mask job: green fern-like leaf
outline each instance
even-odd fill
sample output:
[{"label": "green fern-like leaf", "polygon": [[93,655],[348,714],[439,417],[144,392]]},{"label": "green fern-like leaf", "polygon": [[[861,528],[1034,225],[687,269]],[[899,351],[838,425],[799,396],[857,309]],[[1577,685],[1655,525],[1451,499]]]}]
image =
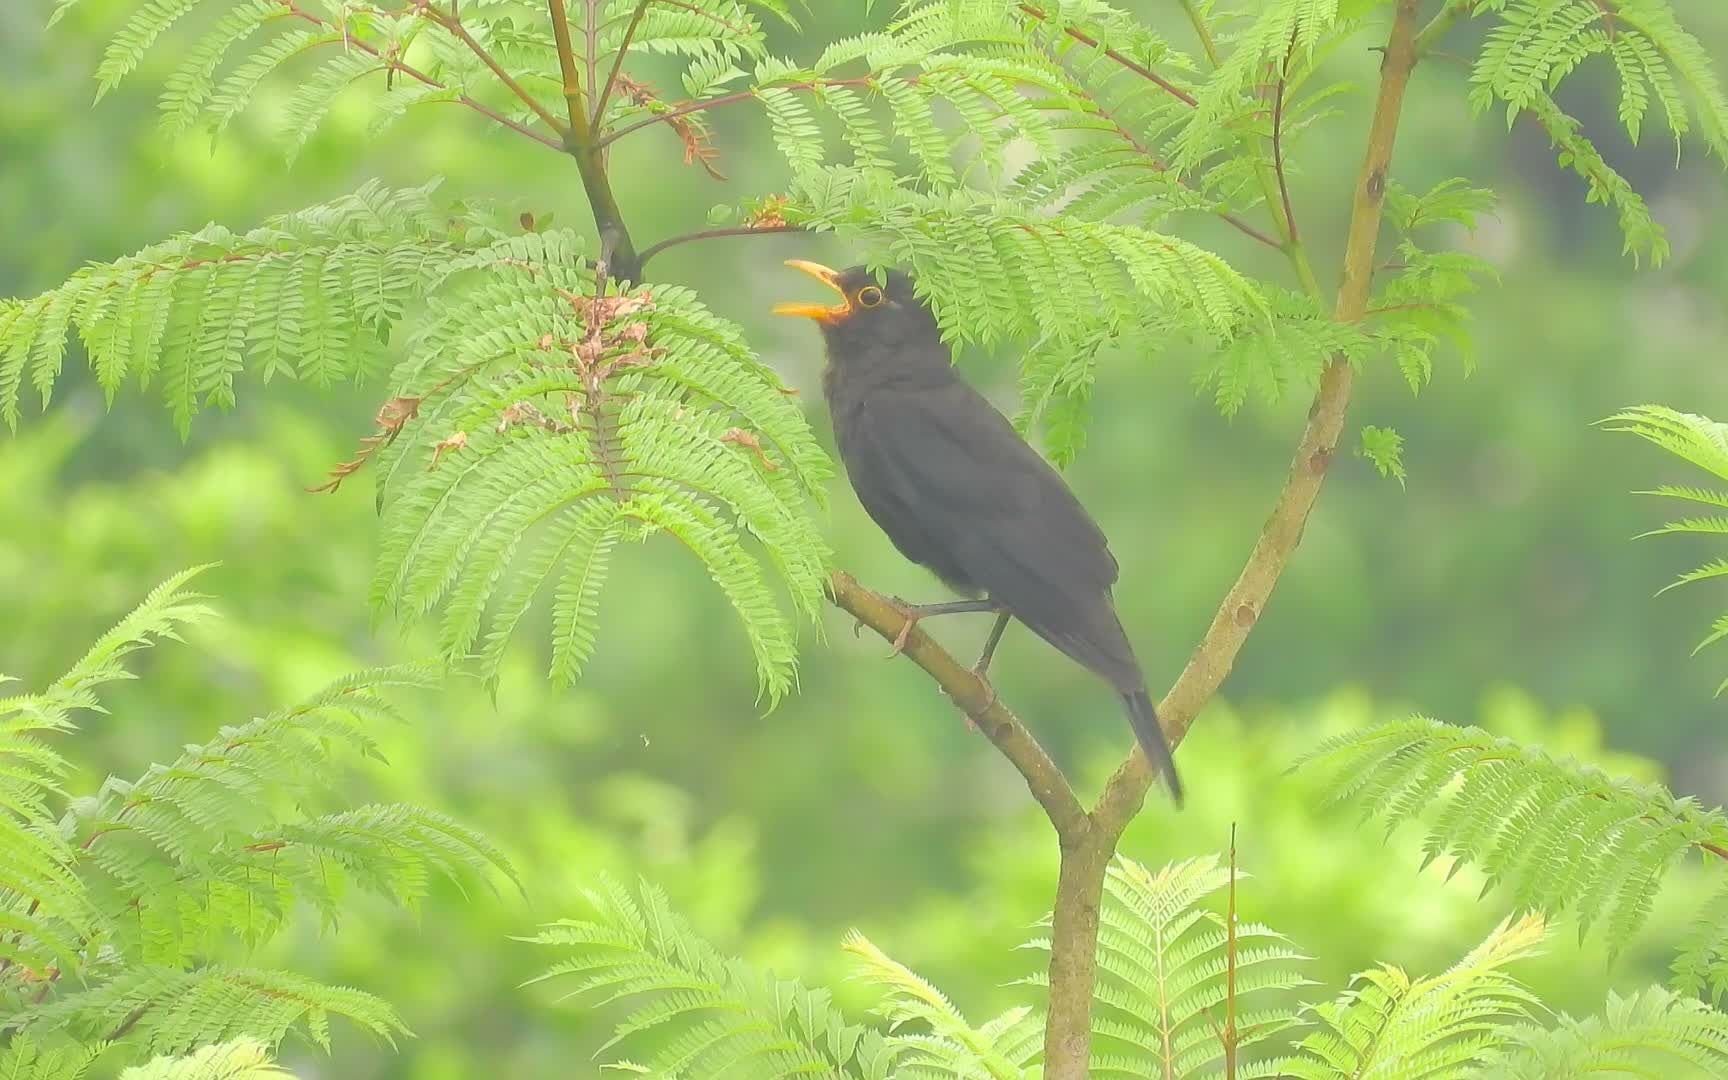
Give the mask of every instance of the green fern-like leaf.
[{"label": "green fern-like leaf", "polygon": [[587,893],[593,917],[551,924],[531,941],[567,955],[534,981],[548,981],[596,1001],[632,1001],[633,1008],[606,1049],[651,1030],[661,1035],[644,1070],[654,1074],[761,1080],[818,1075],[860,1080],[884,1080],[893,1074],[894,1055],[880,1035],[845,1022],[825,993],[751,970],[739,962],[726,960],[672,912],[661,892],[644,884],[639,899],[609,880]]},{"label": "green fern-like leaf", "polygon": [[1546,931],[1541,917],[1530,916],[1501,923],[1485,941],[1444,974],[1414,979],[1398,968],[1386,966],[1358,974],[1351,989],[1335,1001],[1313,1008],[1319,1029],[1302,1039],[1299,1056],[1283,1063],[1284,1075],[1301,1080],[1340,1080],[1347,1077],[1395,1076],[1402,1080],[1424,1080],[1483,1075],[1482,1068],[1494,1058],[1505,1028],[1526,1016],[1537,1001],[1502,969],[1536,951]]},{"label": "green fern-like leaf", "polygon": [[294,1030],[328,1048],[331,1017],[342,1017],[388,1040],[405,1029],[387,1004],[367,993],[235,963],[279,932],[302,903],[334,920],[350,895],[361,891],[412,906],[437,876],[465,883],[513,875],[504,854],[478,834],[439,813],[397,804],[333,810],[342,752],[377,755],[372,726],[397,715],[383,693],[392,688],[429,686],[433,665],[356,672],[291,707],[230,727],[131,781],[110,776],[94,793],[76,796],[66,790],[70,766],[55,744],[73,733],[78,713],[101,708],[98,689],[127,675],[125,659],[209,615],[200,597],[185,588],[195,570],[175,576],[154,591],[46,691],[0,699],[0,1016],[1,1059],[16,1076],[77,1077],[88,1059],[66,1049],[66,1039],[100,1053],[103,1042],[123,1042],[131,1054],[179,1054],[222,1040],[252,1038],[273,1046]]},{"label": "green fern-like leaf", "polygon": [[1683,939],[1672,965],[1672,985],[1679,992],[1705,1000],[1719,1006],[1728,991],[1728,886],[1719,886],[1712,898],[1700,909]]},{"label": "green fern-like leaf", "polygon": [[316,1043],[328,1050],[330,1018],[341,1017],[388,1041],[407,1030],[386,1002],[362,991],[328,985],[282,972],[207,966],[191,972],[140,964],[91,989],[74,990],[44,1004],[25,1008],[8,1017],[5,1023],[17,1031],[62,1030],[93,1040],[123,1024],[146,1055],[184,1054],[206,1044],[247,1036],[273,1046],[295,1028],[303,1028]]},{"label": "green fern-like leaf", "polygon": [[453,661],[475,655],[485,676],[495,678],[503,647],[545,583],[552,580],[553,676],[560,682],[576,678],[591,655],[608,554],[617,541],[668,533],[700,560],[742,619],[766,697],[775,702],[791,688],[795,634],[769,582],[768,567],[787,588],[800,615],[814,618],[823,597],[826,548],[805,506],[832,472],[802,416],[733,326],[713,316],[684,288],[651,284],[627,295],[596,296],[594,275],[581,267],[573,235],[549,231],[500,243],[467,259],[398,374],[400,401],[413,401],[416,416],[381,459],[386,530],[373,597],[381,604],[411,615],[442,605],[444,652]]},{"label": "green fern-like leaf", "polygon": [[1403,437],[1394,430],[1366,424],[1360,431],[1358,453],[1372,464],[1381,476],[1396,479],[1402,487],[1408,477],[1402,461]]},{"label": "green fern-like leaf", "polygon": [[1575,171],[1588,184],[1588,200],[1613,206],[1619,218],[1627,253],[1660,264],[1668,253],[1668,244],[1642,198],[1624,177],[1607,165],[1575,120],[1561,110],[1552,97],[1555,87],[1591,57],[1602,57],[1614,67],[1620,83],[1619,119],[1632,140],[1639,140],[1651,103],[1655,103],[1679,146],[1684,137],[1694,132],[1709,152],[1728,163],[1728,100],[1712,59],[1699,41],[1681,25],[1668,0],[1617,0],[1612,4],[1583,0],[1481,0],[1476,10],[1495,12],[1497,19],[1474,66],[1470,101],[1478,111],[1503,103],[1509,125],[1526,110],[1545,128],[1559,153],[1560,164]]},{"label": "green fern-like leaf", "polygon": [[1479,1074],[1487,1080],[1579,1080],[1596,1077],[1648,1076],[1674,1080],[1706,1080],[1728,1073],[1728,1015],[1657,987],[1627,997],[1610,992],[1603,1015],[1581,1019],[1562,1016],[1558,1025],[1550,1030],[1524,1024],[1511,1030],[1507,1047]]},{"label": "green fern-like leaf", "polygon": [[[1224,917],[1206,904],[1231,884],[1231,871],[1214,856],[1174,863],[1154,872],[1121,857],[1109,868],[1101,920],[1096,997],[1094,1076],[1208,1076],[1221,1064],[1222,1052],[1214,1019],[1227,997],[1230,936]],[[1263,925],[1242,922],[1235,927],[1235,1006],[1241,1037],[1238,1045],[1240,1076],[1276,1076],[1277,1061],[1252,1055],[1259,1043],[1276,1043],[1278,1035],[1298,1022],[1287,993],[1307,982],[1293,969],[1304,957],[1280,935]],[[1026,980],[1035,985],[1047,984],[1042,974]],[[1032,946],[1048,950],[1049,940],[1040,938]]]},{"label": "green fern-like leaf", "polygon": [[86,1080],[92,1067],[105,1048],[102,1044],[91,1045],[71,1044],[61,1041],[51,1046],[26,1036],[11,1039],[6,1046],[0,1048],[0,1075],[12,1080]]},{"label": "green fern-like leaf", "polygon": [[290,1076],[273,1063],[265,1045],[254,1039],[241,1039],[204,1047],[188,1055],[170,1058],[160,1058],[145,1065],[130,1068],[121,1074],[121,1080],[279,1080]]},{"label": "green fern-like leaf", "polygon": [[1666,874],[1690,849],[1728,845],[1728,818],[1654,785],[1636,785],[1483,731],[1417,718],[1342,735],[1326,742],[1301,764],[1336,777],[1335,799],[1357,803],[1392,828],[1432,808],[1425,848],[1428,860],[1447,858],[1454,869],[1473,864],[1519,908],[1576,916],[1582,929],[1600,928],[1610,949],[1620,949],[1645,921]]},{"label": "green fern-like leaf", "polygon": [[[1728,425],[1700,416],[1648,404],[1627,410],[1603,421],[1609,430],[1634,434],[1721,480],[1728,481]],[[1642,535],[1692,534],[1712,536],[1728,536],[1728,517],[1716,514],[1671,521]],[[1728,509],[1728,491],[1690,487],[1662,486],[1647,493],[1717,509]],[[1718,558],[1682,575],[1666,588],[1728,576],[1728,560]],[[1728,613],[1715,622],[1710,631],[1699,643],[1695,652],[1728,637]],[[1718,694],[1728,689],[1728,679],[1718,686]]]},{"label": "green fern-like leaf", "polygon": [[233,404],[236,377],[250,364],[265,378],[285,374],[323,383],[367,374],[393,325],[459,251],[463,238],[431,202],[432,185],[395,192],[370,182],[353,195],[275,219],[242,235],[215,225],[150,247],[115,263],[90,265],[57,290],[0,309],[0,417],[15,429],[20,416],[20,395],[26,374],[46,406],[60,373],[68,332],[76,330],[109,402],[130,376],[142,387],[157,377],[182,436],[201,408]]},{"label": "green fern-like leaf", "polygon": [[1015,1009],[976,1029],[935,986],[881,951],[863,935],[853,931],[845,940],[842,947],[861,962],[863,978],[887,991],[877,1010],[900,1035],[895,1038],[906,1050],[897,1062],[894,1076],[912,1080],[978,1076],[998,1080],[1021,1080],[1041,1046],[1042,1020],[1028,1008]]}]

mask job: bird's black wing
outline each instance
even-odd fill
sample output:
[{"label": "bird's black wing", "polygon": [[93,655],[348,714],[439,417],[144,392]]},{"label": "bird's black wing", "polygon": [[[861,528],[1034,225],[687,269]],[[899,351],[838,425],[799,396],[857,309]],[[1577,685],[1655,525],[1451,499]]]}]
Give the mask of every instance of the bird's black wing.
[{"label": "bird's black wing", "polygon": [[852,483],[866,509],[902,551],[955,584],[967,584],[1004,603],[1019,619],[1070,656],[1122,686],[1138,686],[1138,669],[1109,602],[1108,591],[1119,573],[1104,536],[1059,475],[980,394],[958,379],[936,387],[876,391],[859,408],[842,447]]}]

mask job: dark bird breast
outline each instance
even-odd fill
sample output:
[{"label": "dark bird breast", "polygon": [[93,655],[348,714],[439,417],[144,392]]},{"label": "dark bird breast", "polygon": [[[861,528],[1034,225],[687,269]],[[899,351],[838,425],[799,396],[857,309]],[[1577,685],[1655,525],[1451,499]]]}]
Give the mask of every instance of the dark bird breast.
[{"label": "dark bird breast", "polygon": [[825,385],[840,455],[861,504],[904,556],[927,567],[959,593],[989,595],[1042,638],[1125,693],[1142,689],[1143,680],[1110,598],[1119,570],[1105,537],[1057,472],[1020,437],[1006,418],[952,371],[944,349],[926,363],[908,363],[904,354],[881,364],[862,354],[830,366]]}]

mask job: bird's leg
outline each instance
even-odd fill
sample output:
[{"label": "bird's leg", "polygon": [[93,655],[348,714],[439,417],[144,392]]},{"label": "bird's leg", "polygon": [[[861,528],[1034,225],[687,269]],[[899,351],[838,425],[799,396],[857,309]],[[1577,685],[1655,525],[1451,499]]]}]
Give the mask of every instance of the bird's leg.
[{"label": "bird's leg", "polygon": [[[997,694],[993,684],[986,675],[995,651],[1012,616],[1007,612],[1000,611],[979,658],[970,670],[984,687],[985,695],[984,709],[988,709],[997,701]],[[978,731],[978,725],[967,712],[964,716],[969,731]]]},{"label": "bird's leg", "polygon": [[893,598],[894,603],[904,616],[906,620],[894,640],[889,654],[890,658],[899,655],[904,649],[910,634],[919,621],[925,618],[948,614],[965,613],[998,612],[1000,607],[993,600],[987,599],[967,600],[918,605],[910,604],[898,598]]},{"label": "bird's leg", "polygon": [[979,658],[971,670],[979,679],[984,680],[996,649],[1004,634],[1011,617],[1009,613],[1004,611],[999,613],[997,620],[994,624]]},{"label": "bird's leg", "polygon": [[[1012,616],[1007,612],[999,612],[998,617],[992,628],[979,658],[972,668],[972,672],[984,686],[986,693],[985,708],[994,705],[997,696],[993,684],[987,677],[987,672],[996,649]],[[969,726],[976,727],[969,715],[967,718]]]}]

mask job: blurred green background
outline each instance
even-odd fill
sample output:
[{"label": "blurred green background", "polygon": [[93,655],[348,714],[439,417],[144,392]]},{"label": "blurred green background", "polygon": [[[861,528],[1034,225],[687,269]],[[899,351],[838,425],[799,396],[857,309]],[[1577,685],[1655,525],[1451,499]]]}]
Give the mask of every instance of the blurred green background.
[{"label": "blurred green background", "polygon": [[[1651,594],[1708,553],[1678,540],[1630,542],[1662,512],[1629,492],[1686,474],[1651,448],[1591,426],[1621,406],[1645,401],[1728,415],[1728,187],[1718,166],[1651,133],[1634,148],[1616,130],[1612,76],[1598,68],[1569,81],[1563,101],[1648,196],[1675,247],[1668,266],[1635,273],[1614,228],[1528,126],[1469,116],[1462,68],[1436,61],[1412,85],[1395,173],[1411,189],[1463,174],[1502,193],[1499,215],[1459,242],[1493,261],[1503,281],[1474,304],[1481,366],[1468,378],[1452,363],[1417,397],[1389,367],[1367,375],[1351,416],[1407,436],[1408,490],[1342,459],[1301,548],[1227,687],[1179,753],[1194,799],[1180,816],[1155,797],[1124,848],[1144,863],[1222,850],[1238,825],[1245,915],[1283,930],[1314,957],[1309,974],[1332,985],[1377,959],[1423,971],[1447,964],[1506,912],[1498,896],[1478,902],[1479,880],[1421,872],[1412,836],[1385,837],[1284,769],[1327,732],[1413,711],[1488,725],[1720,803],[1728,787],[1717,685],[1728,661],[1690,648],[1725,602],[1720,588]],[[579,889],[603,872],[653,879],[719,944],[863,1002],[836,945],[851,925],[946,989],[976,1018],[1017,1002],[1036,954],[1012,951],[1043,911],[1054,883],[1055,849],[1016,776],[911,667],[833,612],[807,639],[799,694],[762,716],[742,632],[696,565],[667,544],[625,549],[603,603],[601,648],[582,686],[556,694],[544,685],[538,642],[524,638],[496,703],[472,685],[405,702],[414,726],[385,735],[391,764],[355,778],[356,790],[444,809],[486,830],[518,860],[526,895],[437,893],[415,917],[369,909],[281,944],[272,961],[385,994],[418,1034],[397,1052],[339,1031],[335,1060],[289,1057],[306,1077],[588,1076],[607,1020],[520,982],[555,959],[510,938],[579,909]],[[232,414],[203,416],[183,445],[158,404],[133,393],[107,413],[88,373],[73,371],[51,410],[0,441],[0,669],[37,686],[57,674],[158,579],[195,562],[222,562],[201,584],[219,596],[223,624],[144,658],[145,680],[112,696],[113,712],[79,736],[92,773],[130,773],[225,724],[290,699],[352,667],[431,653],[429,637],[374,622],[364,602],[375,526],[365,479],[330,497],[304,493],[366,433],[381,387],[250,389]],[[271,136],[277,88],[218,145],[157,135],[154,102],[171,50],[91,111],[92,72],[126,2],[88,0],[54,32],[42,31],[47,3],[0,4],[0,296],[51,287],[85,260],[110,259],[210,219],[235,227],[349,191],[369,176],[404,185],[442,174],[446,192],[582,222],[586,211],[569,161],[524,141],[496,138],[462,110],[425,110],[378,138],[362,96],[338,112],[288,170]],[[1177,358],[1105,372],[1089,446],[1071,474],[1124,564],[1118,600],[1154,687],[1173,678],[1245,556],[1282,477],[1305,399],[1221,420]],[[808,325],[767,317],[771,302],[804,294],[781,258],[852,261],[829,240],[787,235],[686,245],[657,259],[653,276],[697,286],[802,392],[820,429],[818,342]],[[619,143],[613,168],[639,244],[704,226],[709,205],[773,191],[783,180],[760,118],[746,109],[714,114],[728,185],[680,165],[677,141],[658,129]],[[1088,790],[1128,744],[1110,693],[1022,632],[1012,632],[995,667],[999,689]],[[1648,983],[1704,883],[1684,876],[1636,947],[1612,961],[1567,933],[1523,973],[1556,1006],[1594,1009],[1607,987]],[[1365,116],[1361,97],[1298,149],[1295,195],[1321,267],[1334,268]],[[828,527],[842,565],[882,590],[923,598],[933,584],[898,558],[836,481]],[[818,2],[802,36],[779,31],[773,51],[809,58],[832,36],[867,26],[863,5]],[[1237,235],[1197,221],[1188,234],[1283,282],[1283,268]],[[1728,9],[1714,0],[1679,0],[1689,25],[1728,58]],[[1016,383],[1012,356],[966,355],[966,371],[1006,404]],[[976,648],[988,621],[953,620],[936,631],[962,655]],[[1177,4],[1129,3],[1186,43]],[[1339,66],[1365,84],[1375,59],[1366,50]]]}]

